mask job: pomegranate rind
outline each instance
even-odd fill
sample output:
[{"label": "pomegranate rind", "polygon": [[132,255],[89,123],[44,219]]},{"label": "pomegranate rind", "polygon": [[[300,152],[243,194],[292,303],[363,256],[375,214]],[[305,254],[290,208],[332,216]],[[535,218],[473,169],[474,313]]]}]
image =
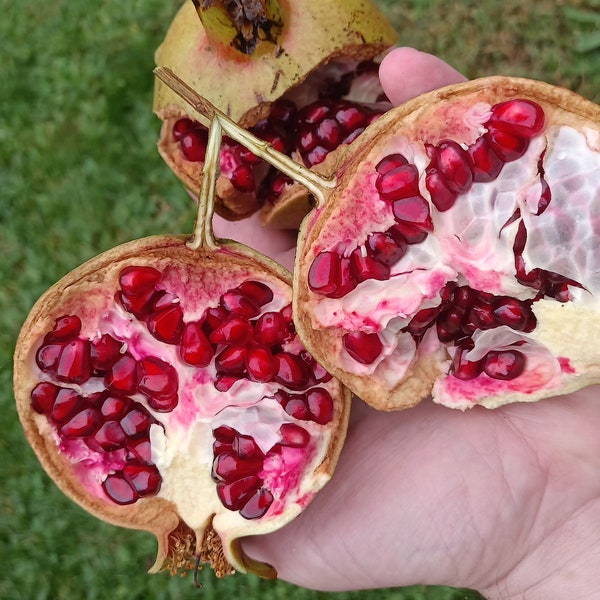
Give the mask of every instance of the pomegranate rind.
[{"label": "pomegranate rind", "polygon": [[[350,0],[346,2],[307,0],[302,2],[283,0],[281,4],[284,24],[278,46],[265,42],[259,47],[261,51],[247,56],[225,44],[219,44],[205,31],[191,1],[185,3],[175,17],[155,56],[156,65],[170,68],[187,83],[235,121],[248,128],[267,114],[271,103],[302,82],[312,73],[333,59],[347,59],[359,62],[380,56],[397,42],[397,35],[387,18],[368,0]],[[162,82],[156,81],[153,110],[163,122],[158,143],[158,150],[165,162],[193,195],[198,195],[202,172],[202,164],[183,160],[180,147],[171,134],[174,122],[185,116],[202,122],[201,116]],[[252,194],[241,193],[221,176],[215,206],[217,213],[227,219],[234,220],[245,218],[260,209],[262,202]],[[265,217],[265,224],[275,228],[296,227],[306,213],[306,195],[291,189],[279,201],[293,204],[299,199],[300,208],[294,209],[300,216],[290,220],[291,208],[285,207],[283,217]]]},{"label": "pomegranate rind", "polygon": [[[46,418],[32,410],[31,392],[40,380],[40,372],[35,362],[35,353],[44,335],[51,330],[56,319],[69,311],[81,315],[83,336],[93,331],[99,315],[112,303],[121,270],[130,265],[160,268],[174,265],[183,272],[201,275],[179,283],[182,289],[205,285],[198,295],[211,295],[210,282],[243,281],[255,275],[291,298],[291,274],[278,264],[240,244],[223,240],[219,250],[189,250],[184,236],[153,236],[120,245],[82,264],[51,287],[33,306],[20,332],[14,355],[14,389],[18,413],[27,439],[43,467],[64,494],[97,518],[117,526],[148,531],[158,539],[157,561],[149,571],[194,569],[195,556],[210,564],[219,577],[234,571],[253,572],[265,578],[277,577],[274,569],[245,555],[238,540],[244,536],[261,534],[276,530],[297,516],[331,477],[343,445],[349,414],[350,392],[333,379],[327,384],[335,400],[333,419],[322,429],[323,435],[310,472],[301,482],[299,497],[274,515],[252,520],[243,519],[237,512],[226,510],[217,499],[214,483],[210,476],[211,464],[186,464],[187,470],[207,472],[195,480],[196,487],[186,487],[169,499],[161,497],[162,490],[154,497],[142,498],[127,506],[117,505],[89,491],[76,474],[76,465],[58,448],[55,431]],[[211,435],[206,441],[209,451],[213,440]],[[193,523],[185,522],[191,514]]]},{"label": "pomegranate rind", "polygon": [[547,124],[571,127],[584,133],[593,152],[600,151],[600,107],[568,90],[538,81],[507,77],[488,77],[446,87],[418,97],[384,114],[342,155],[338,155],[338,184],[325,203],[306,217],[301,227],[294,273],[294,312],[297,330],[305,346],[330,372],[370,405],[380,410],[398,410],[413,406],[432,394],[434,401],[463,410],[478,404],[490,408],[517,401],[532,401],[577,390],[600,380],[600,353],[596,350],[590,321],[599,310],[598,301],[592,296],[580,304],[541,300],[533,306],[539,324],[535,334],[550,351],[564,363],[564,368],[546,385],[525,389],[509,385],[488,391],[468,382],[450,395],[444,382],[448,381],[449,357],[444,346],[433,344],[429,352],[421,352],[407,367],[403,376],[395,377],[392,369],[385,370],[382,363],[375,371],[351,372],[341,359],[344,330],[339,327],[329,327],[315,319],[315,308],[323,298],[312,291],[308,284],[308,273],[314,259],[321,250],[333,248],[342,241],[354,237],[364,239],[365,232],[374,231],[385,220],[381,215],[369,214],[369,219],[355,211],[367,170],[374,172],[376,163],[389,152],[390,138],[400,136],[413,142],[435,144],[448,137],[467,144],[474,141],[461,121],[464,107],[480,103],[491,105],[514,98],[533,100],[543,108]]}]

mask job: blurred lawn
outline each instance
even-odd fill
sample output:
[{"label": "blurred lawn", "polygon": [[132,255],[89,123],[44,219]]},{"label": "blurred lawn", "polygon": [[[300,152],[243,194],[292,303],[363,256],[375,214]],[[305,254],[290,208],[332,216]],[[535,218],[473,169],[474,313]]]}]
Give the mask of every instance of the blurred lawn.
[{"label": "blurred lawn", "polygon": [[[118,243],[152,233],[189,231],[193,221],[192,204],[154,150],[159,125],[151,113],[153,54],[179,4],[179,0],[104,0],[92,3],[81,0],[58,0],[47,2],[0,0],[0,230],[0,403],[4,433],[0,438],[0,598],[9,600],[220,598],[232,597],[301,600],[325,598],[379,600],[457,600],[476,596],[447,588],[416,588],[359,593],[323,594],[241,575],[217,582],[207,570],[202,573],[203,593],[194,589],[191,579],[145,575],[155,550],[154,541],[146,534],[115,529],[90,517],[62,495],[43,472],[23,438],[12,395],[11,359],[18,330],[34,300],[61,276],[86,259]],[[464,0],[459,3],[422,0],[378,0],[400,30],[402,43],[437,53],[471,77],[493,73],[528,76],[564,85],[598,102],[600,97],[600,1],[514,0]]]}]

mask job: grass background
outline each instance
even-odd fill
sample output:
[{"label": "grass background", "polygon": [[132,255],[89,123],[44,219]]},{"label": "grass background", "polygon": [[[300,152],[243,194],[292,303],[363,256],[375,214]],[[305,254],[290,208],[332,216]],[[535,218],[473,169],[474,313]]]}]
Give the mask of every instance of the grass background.
[{"label": "grass background", "polygon": [[[145,533],[120,530],[91,518],[63,496],[44,473],[25,442],[13,403],[11,366],[14,343],[21,324],[34,301],[50,285],[81,262],[118,243],[153,233],[189,231],[193,220],[193,205],[155,151],[158,123],[151,113],[153,54],[180,2],[176,0],[21,1],[0,0],[0,287],[0,508],[0,598],[8,600],[222,598],[234,597],[299,600],[334,598],[338,600],[454,600],[478,597],[466,591],[425,587],[355,593],[325,594],[240,575],[219,582],[206,570],[202,571],[203,592],[196,591],[190,578],[146,575],[156,545]],[[462,0],[459,4],[434,0],[377,0],[401,32],[401,43],[439,54],[470,77],[489,74],[506,74],[532,77],[564,85],[600,103],[600,0]]]}]

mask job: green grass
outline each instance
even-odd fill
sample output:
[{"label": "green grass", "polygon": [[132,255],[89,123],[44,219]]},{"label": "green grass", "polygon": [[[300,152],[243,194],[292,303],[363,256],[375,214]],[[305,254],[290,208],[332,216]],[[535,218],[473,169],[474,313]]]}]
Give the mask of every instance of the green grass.
[{"label": "green grass", "polygon": [[[201,576],[205,588],[200,597],[190,578],[146,575],[156,544],[147,534],[116,529],[92,518],[64,497],[44,473],[24,439],[14,406],[11,378],[11,359],[18,330],[34,300],[50,285],[81,262],[118,243],[152,233],[190,231],[193,219],[193,205],[158,156],[155,147],[158,123],[151,113],[153,53],[179,3],[173,0],[108,0],[93,3],[76,0],[45,2],[0,0],[2,49],[0,96],[0,399],[3,432],[0,438],[0,598],[15,600],[178,598],[247,598],[303,600],[322,598],[381,600],[456,600],[475,596],[447,588],[416,588],[340,594],[324,594],[240,575],[218,582],[206,569]],[[568,86],[600,102],[599,0],[560,2],[552,0],[524,3],[520,0],[466,0],[460,3],[418,0],[380,2],[398,26],[402,43],[440,54],[470,77],[495,73],[525,75]]]}]

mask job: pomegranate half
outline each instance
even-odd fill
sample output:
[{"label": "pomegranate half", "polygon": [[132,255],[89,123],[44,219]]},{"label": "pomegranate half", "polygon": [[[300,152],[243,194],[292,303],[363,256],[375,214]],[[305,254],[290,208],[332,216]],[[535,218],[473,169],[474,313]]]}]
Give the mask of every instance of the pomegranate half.
[{"label": "pomegranate half", "polygon": [[[223,26],[229,19],[221,3],[186,2],[174,19],[155,57],[156,65],[169,67],[230,117],[302,164],[326,171],[332,159],[326,160],[341,145],[352,143],[365,127],[391,106],[384,95],[377,76],[378,58],[396,42],[397,36],[388,20],[370,1],[354,0],[339,2],[332,0],[271,0],[268,4],[244,1],[240,5],[254,5],[244,12],[249,16],[259,4],[273,16],[267,19],[260,10],[252,21],[239,24],[239,28],[255,34],[256,45],[251,52],[243,52],[232,40],[231,27]],[[309,198],[301,186],[232,140],[225,140],[220,159],[221,174],[217,186],[217,213],[229,219],[244,218],[262,208],[263,221],[270,226],[282,228],[297,227],[310,208]],[[206,148],[208,130],[193,110],[159,80],[155,89],[154,111],[163,122],[158,147],[163,159],[194,195],[198,193]],[[267,23],[261,33],[261,23]]]},{"label": "pomegranate half", "polygon": [[274,578],[275,570],[243,554],[238,539],[275,530],[296,517],[330,478],[343,443],[349,412],[349,393],[316,362],[299,341],[292,318],[291,274],[273,261],[238,243],[214,239],[211,226],[213,192],[221,137],[216,123],[212,129],[195,230],[193,237],[156,236],[130,242],[103,253],[66,275],[37,301],[22,328],[15,351],[14,384],[18,411],[27,437],[42,464],[61,490],[95,516],[120,526],[148,530],[158,538],[158,555],[153,570],[194,568],[194,563],[209,562],[220,577],[236,569]]},{"label": "pomegranate half", "polygon": [[594,338],[594,323],[599,314],[600,274],[600,107],[567,90],[536,81],[502,77],[491,77],[451,86],[419,97],[383,115],[345,153],[337,167],[337,182],[333,192],[324,192],[318,207],[307,217],[301,229],[294,280],[294,316],[299,335],[314,356],[364,400],[381,410],[409,407],[431,394],[436,402],[462,410],[479,404],[491,408],[510,402],[531,401],[575,390],[600,379],[600,352]]}]

